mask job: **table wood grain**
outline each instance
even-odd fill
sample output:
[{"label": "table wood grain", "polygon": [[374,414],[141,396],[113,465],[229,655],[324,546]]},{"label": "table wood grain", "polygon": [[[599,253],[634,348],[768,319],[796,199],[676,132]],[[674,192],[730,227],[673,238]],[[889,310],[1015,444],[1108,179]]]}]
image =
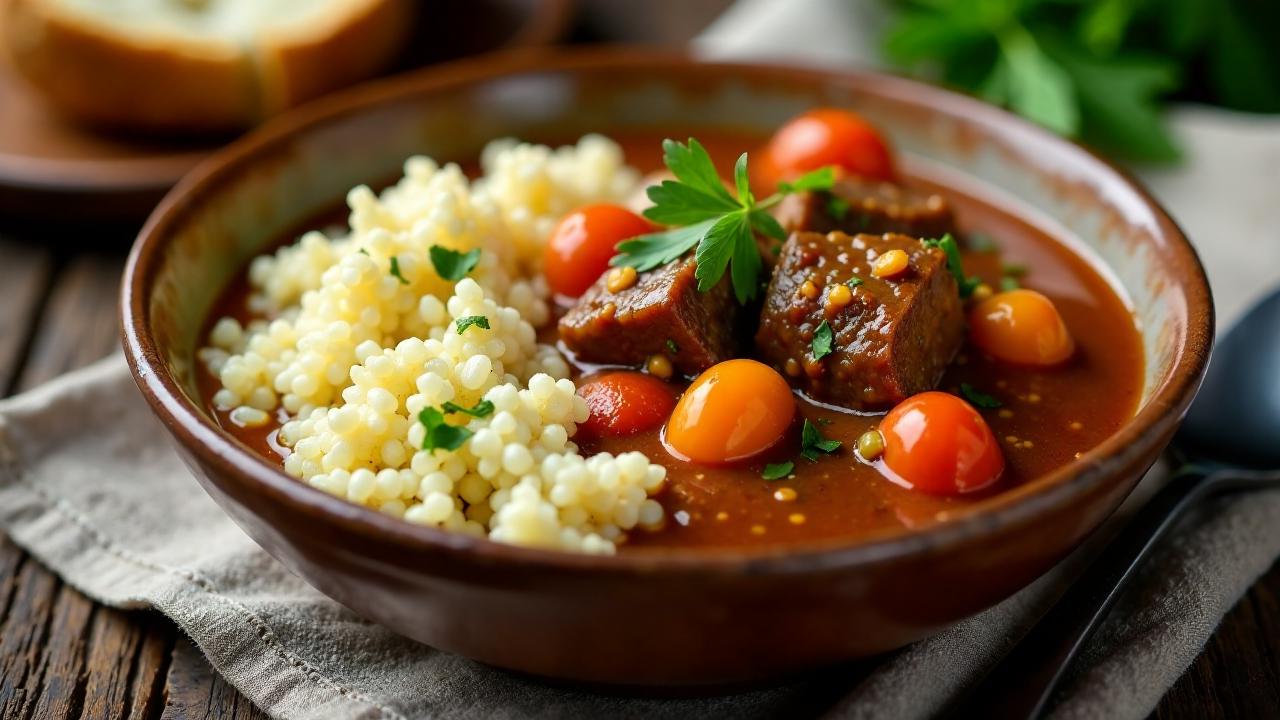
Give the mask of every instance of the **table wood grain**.
[{"label": "table wood grain", "polygon": [[[64,584],[4,536],[0,534],[0,719],[125,718],[193,718],[258,719],[266,716],[212,670],[200,651],[168,619],[152,611],[122,611],[99,605]],[[131,229],[102,234],[94,228],[40,234],[12,229],[0,217],[0,397],[14,394],[119,350],[116,329],[116,292]],[[1160,719],[1274,717],[1280,704],[1280,564],[1254,586],[1224,620],[1200,656],[1152,714]],[[615,0],[582,0],[578,39],[682,44],[727,4],[729,0],[653,0],[648,3],[622,3]]]}]

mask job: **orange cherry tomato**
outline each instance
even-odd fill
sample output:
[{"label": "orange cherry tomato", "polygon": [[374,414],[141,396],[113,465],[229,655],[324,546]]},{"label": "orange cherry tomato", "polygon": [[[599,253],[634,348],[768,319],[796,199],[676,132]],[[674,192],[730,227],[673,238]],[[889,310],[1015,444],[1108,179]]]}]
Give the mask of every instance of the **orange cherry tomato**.
[{"label": "orange cherry tomato", "polygon": [[1075,348],[1074,340],[1052,301],[1041,293],[1027,289],[1016,289],[996,294],[976,304],[969,314],[970,338],[976,346],[997,359],[1013,363],[1042,366],[1056,365],[1070,358]]},{"label": "orange cherry tomato", "polygon": [[785,379],[773,369],[757,361],[746,359],[736,359],[719,363],[705,371],[692,383],[677,404],[666,427],[665,440],[669,450],[679,457],[698,463],[716,464],[740,460],[756,455],[774,445],[783,435],[793,420],[796,410],[794,397]]},{"label": "orange cherry tomato", "polygon": [[884,418],[879,428],[884,440],[883,462],[891,473],[910,487],[932,495],[962,495],[989,487],[999,479],[1004,469],[1004,459],[996,439],[981,415],[962,399],[944,392],[930,391],[913,396],[894,407]]},{"label": "orange cherry tomato", "polygon": [[776,173],[778,180],[793,177],[830,164],[855,175],[878,180],[892,180],[895,174],[893,158],[888,143],[877,129],[853,112],[831,108],[819,108],[807,112],[789,121],[775,133],[766,148],[764,163],[765,171]]},{"label": "orange cherry tomato", "polygon": [[630,435],[660,426],[669,416],[676,403],[675,392],[670,385],[650,375],[629,371],[617,371],[601,375],[579,386],[577,394],[585,400],[590,412],[588,419],[579,426],[579,432],[589,438],[616,437]]},{"label": "orange cherry tomato", "polygon": [[553,231],[546,247],[544,257],[544,272],[552,292],[571,298],[578,297],[607,270],[609,261],[616,253],[615,246],[621,241],[655,231],[654,227],[649,221],[621,206],[609,204],[596,204],[582,207],[563,217]]}]

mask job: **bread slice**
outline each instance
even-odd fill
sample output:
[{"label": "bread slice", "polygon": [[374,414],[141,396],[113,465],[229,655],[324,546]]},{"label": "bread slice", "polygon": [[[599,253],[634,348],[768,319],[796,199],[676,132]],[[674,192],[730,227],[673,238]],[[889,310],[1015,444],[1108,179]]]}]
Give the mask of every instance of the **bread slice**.
[{"label": "bread slice", "polygon": [[0,0],[0,45],[15,68],[54,105],[73,117],[95,124],[124,129],[176,132],[202,132],[241,129],[311,98],[369,77],[387,67],[401,51],[411,31],[414,0]]}]

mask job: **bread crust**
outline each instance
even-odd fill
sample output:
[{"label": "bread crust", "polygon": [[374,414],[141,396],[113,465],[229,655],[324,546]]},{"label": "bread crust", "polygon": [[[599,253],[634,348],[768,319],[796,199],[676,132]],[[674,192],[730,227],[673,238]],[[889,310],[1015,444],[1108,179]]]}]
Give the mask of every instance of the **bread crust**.
[{"label": "bread crust", "polygon": [[13,67],[52,104],[68,115],[91,124],[124,129],[175,133],[227,131],[246,128],[277,112],[324,93],[368,77],[386,67],[407,41],[413,8],[410,0],[354,0],[339,5],[331,15],[298,31],[261,31],[247,47],[225,39],[126,33],[114,26],[68,11],[47,0],[0,0],[0,43]]}]

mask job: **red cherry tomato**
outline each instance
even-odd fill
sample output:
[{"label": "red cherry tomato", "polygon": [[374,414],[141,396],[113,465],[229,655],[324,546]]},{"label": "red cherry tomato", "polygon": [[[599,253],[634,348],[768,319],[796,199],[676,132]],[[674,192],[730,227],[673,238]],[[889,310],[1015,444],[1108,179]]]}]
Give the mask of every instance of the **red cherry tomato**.
[{"label": "red cherry tomato", "polygon": [[615,246],[621,241],[651,232],[655,229],[649,221],[621,206],[609,204],[598,204],[581,207],[562,218],[550,236],[544,255],[544,272],[552,291],[563,296],[577,298],[607,270],[609,261],[616,253]]},{"label": "red cherry tomato", "polygon": [[819,108],[807,112],[789,121],[775,133],[766,148],[764,161],[765,173],[775,173],[778,180],[790,178],[821,167],[831,165],[853,174],[876,180],[892,180],[895,174],[893,158],[888,143],[877,129],[853,112],[831,108]]},{"label": "red cherry tomato", "polygon": [[617,437],[630,435],[660,426],[669,416],[676,403],[675,391],[668,384],[650,375],[628,371],[617,371],[601,375],[579,386],[577,394],[585,400],[590,412],[588,419],[579,426],[579,432],[590,438]]},{"label": "red cherry tomato", "polygon": [[666,443],[676,456],[696,462],[713,464],[735,461],[756,455],[774,445],[785,433],[795,414],[795,400],[787,381],[775,370],[757,361],[745,359],[723,361],[703,372],[688,388],[672,413],[665,432]]},{"label": "red cherry tomato", "polygon": [[1004,470],[1004,459],[996,439],[981,415],[963,400],[947,393],[932,391],[915,395],[893,408],[879,425],[884,441],[883,463],[899,479],[913,488],[932,495],[961,495],[984,489],[997,481]]}]

